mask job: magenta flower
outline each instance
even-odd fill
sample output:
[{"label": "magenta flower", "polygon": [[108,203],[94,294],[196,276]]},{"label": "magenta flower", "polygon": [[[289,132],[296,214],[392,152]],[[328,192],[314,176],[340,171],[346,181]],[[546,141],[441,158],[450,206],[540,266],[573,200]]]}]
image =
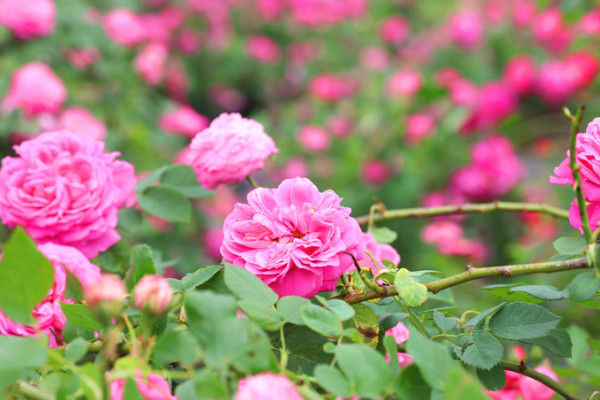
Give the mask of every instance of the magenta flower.
[{"label": "magenta flower", "polygon": [[[149,373],[146,377],[138,367],[135,377],[135,382],[140,395],[147,400],[178,400],[178,397],[171,394],[169,384],[160,374]],[[124,391],[126,383],[126,379],[117,379],[109,383],[110,396],[110,400],[124,400]]]},{"label": "magenta flower", "polygon": [[343,252],[351,252],[356,256],[363,254],[362,233],[356,220],[350,216],[350,209],[340,205],[342,199],[331,189],[321,193],[311,181],[305,178],[295,178],[283,181],[277,189],[258,188],[248,193],[248,204],[238,204],[224,222],[224,238],[221,253],[227,262],[246,269],[256,275],[281,296],[294,295],[309,298],[322,291],[333,290],[339,278],[353,263],[351,257]]},{"label": "magenta flower", "polygon": [[58,302],[73,302],[65,297],[67,275],[65,268],[75,275],[80,281],[83,288],[89,288],[96,279],[100,277],[100,268],[92,263],[80,252],[72,247],[62,246],[49,243],[38,246],[38,250],[48,258],[54,268],[54,282],[47,295],[32,312],[32,316],[38,320],[34,325],[23,325],[11,320],[0,311],[0,335],[21,336],[28,336],[35,335],[39,331],[49,334],[50,346],[59,346],[62,341],[62,332],[66,319]]},{"label": "magenta flower", "polygon": [[362,241],[365,247],[365,251],[367,251],[372,255],[377,265],[373,264],[373,260],[365,253],[356,258],[361,268],[369,268],[374,275],[379,271],[387,268],[383,265],[382,260],[389,260],[397,266],[400,262],[401,258],[397,251],[391,245],[387,244],[378,243],[371,232],[362,233]]},{"label": "magenta flower", "polygon": [[134,167],[127,162],[115,160],[119,152],[104,153],[104,143],[92,139],[84,135],[67,131],[45,132],[34,139],[22,143],[14,148],[19,157],[5,157],[0,168],[0,218],[3,223],[11,227],[21,224],[36,241],[43,243],[48,242],[73,246],[90,258],[107,249],[121,239],[116,230],[118,209],[132,196],[136,181]]},{"label": "magenta flower", "polygon": [[[401,344],[408,340],[410,334],[407,327],[402,322],[398,322],[395,326],[385,331],[385,335],[391,335],[394,339],[397,344]],[[398,352],[398,361],[401,368],[405,368],[409,365],[414,363],[414,360],[411,355],[403,352]],[[389,362],[389,355],[386,355],[385,359]]]},{"label": "magenta flower", "polygon": [[254,376],[250,376],[239,381],[239,388],[233,399],[236,400],[254,400],[258,399],[265,400],[278,400],[282,399],[291,400],[301,400],[303,399],[295,385],[284,374],[275,374],[271,372],[265,372]]},{"label": "magenta flower", "polygon": [[266,134],[262,125],[254,120],[244,118],[237,114],[224,114],[213,120],[209,127],[196,135],[190,145],[189,150],[183,162],[192,166],[197,175],[199,181],[206,189],[213,189],[220,184],[234,184],[244,179],[250,174],[263,168],[266,159],[278,151],[271,137]]},{"label": "magenta flower", "polygon": [[4,25],[11,30],[16,37],[23,40],[29,40],[34,38],[51,34],[54,30],[55,26],[55,18],[56,8],[53,0],[29,0],[25,2],[18,0],[4,0],[0,2],[0,24]]}]

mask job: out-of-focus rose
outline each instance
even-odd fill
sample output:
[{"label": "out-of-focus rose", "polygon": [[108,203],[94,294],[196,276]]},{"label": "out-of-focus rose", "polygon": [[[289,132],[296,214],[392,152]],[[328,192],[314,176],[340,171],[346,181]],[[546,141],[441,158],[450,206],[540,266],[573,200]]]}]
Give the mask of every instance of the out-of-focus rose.
[{"label": "out-of-focus rose", "polygon": [[534,22],[533,31],[535,39],[542,44],[547,44],[556,38],[560,33],[563,27],[562,15],[560,9],[557,7],[549,7],[538,15]]},{"label": "out-of-focus rose", "polygon": [[340,137],[347,137],[351,135],[354,127],[352,120],[348,117],[337,115],[333,115],[327,119],[326,123],[326,127],[329,132],[335,136]]},{"label": "out-of-focus rose", "polygon": [[4,110],[10,111],[16,108],[22,108],[27,116],[31,118],[43,113],[56,114],[60,109],[67,95],[66,89],[63,83],[46,64],[39,62],[34,62],[25,65],[17,70],[12,76],[7,96],[4,99],[0,108]]},{"label": "out-of-focus rose", "polygon": [[[402,322],[398,322],[394,327],[385,331],[385,335],[391,335],[394,339],[397,344],[401,344],[408,340],[409,336],[409,332],[406,326]],[[398,354],[398,361],[401,368],[405,368],[405,367],[414,363],[413,357],[406,353],[400,352]],[[390,362],[389,361],[389,355],[386,354],[386,361]]]},{"label": "out-of-focus rose", "polygon": [[527,55],[521,55],[511,59],[505,66],[503,73],[503,81],[519,95],[522,96],[526,95],[532,92],[535,87],[536,77],[536,67],[533,58]]},{"label": "out-of-focus rose", "polygon": [[[393,262],[397,266],[400,262],[401,258],[397,251],[389,244],[378,243],[371,232],[366,232],[362,234],[362,240],[365,247],[365,254],[357,258],[360,267],[369,268],[374,275],[379,271],[386,268],[381,261],[386,260]],[[366,253],[367,251],[372,255],[376,262],[376,266],[371,259]]]},{"label": "out-of-focus rose", "polygon": [[80,252],[73,247],[57,245],[50,243],[37,246],[39,251],[51,262],[54,272],[54,282],[47,295],[33,310],[32,315],[38,321],[33,325],[23,325],[15,322],[6,317],[0,309],[0,335],[23,336],[35,335],[39,331],[49,334],[50,346],[59,346],[62,341],[62,333],[66,318],[63,313],[59,302],[73,303],[71,299],[65,299],[65,292],[67,277],[66,268],[79,279],[84,290],[90,287],[93,282],[100,276],[100,268],[92,263]]},{"label": "out-of-focus rose", "polygon": [[269,372],[265,372],[257,375],[247,377],[239,381],[237,393],[234,395],[233,400],[255,400],[259,399],[264,400],[301,400],[303,399],[295,385],[283,374],[276,374]]},{"label": "out-of-focus rose", "polygon": [[225,236],[221,252],[227,262],[246,269],[256,275],[281,296],[294,295],[309,298],[322,291],[333,290],[339,278],[353,263],[352,258],[344,252],[350,252],[356,256],[363,253],[362,233],[356,220],[350,216],[350,209],[340,205],[342,199],[330,189],[322,193],[311,181],[305,178],[296,178],[283,181],[276,189],[257,188],[248,194],[248,204],[237,204],[234,210],[226,219],[224,225]]},{"label": "out-of-focus rose", "polygon": [[183,105],[169,113],[162,115],[159,120],[159,124],[160,128],[167,132],[171,133],[180,134],[186,137],[193,138],[198,133],[208,127],[209,121],[207,117],[196,112],[191,106]]},{"label": "out-of-focus rose", "polygon": [[536,15],[536,3],[532,0],[520,0],[514,3],[513,14],[513,21],[516,27],[523,27],[528,25],[532,23]]},{"label": "out-of-focus rose", "polygon": [[57,121],[56,129],[63,129],[87,135],[95,140],[104,141],[106,134],[106,127],[104,123],[93,116],[89,110],[81,107],[71,107],[64,110]]},{"label": "out-of-focus rose", "polygon": [[542,65],[537,80],[537,91],[541,98],[550,106],[557,106],[561,104],[574,93],[575,89],[570,80],[565,78],[569,76],[566,70],[564,63],[557,61],[551,61]]},{"label": "out-of-focus rose", "polygon": [[600,9],[596,9],[589,12],[583,16],[579,23],[580,30],[585,34],[592,35],[600,35]]},{"label": "out-of-focus rose", "polygon": [[151,315],[162,315],[166,310],[172,298],[173,294],[170,284],[166,279],[158,275],[145,275],[137,284],[134,291],[134,303],[136,308]]},{"label": "out-of-focus rose", "polygon": [[407,38],[409,34],[410,29],[410,25],[406,18],[402,16],[397,15],[388,17],[381,22],[378,29],[379,35],[384,41],[389,42],[394,44],[398,44]]},{"label": "out-of-focus rose", "polygon": [[139,43],[146,39],[147,35],[146,28],[141,18],[131,11],[123,8],[119,8],[112,11],[105,16],[103,23],[104,28],[107,34],[111,39],[120,44],[126,46],[131,46]]},{"label": "out-of-focus rose", "polygon": [[[177,396],[172,395],[169,384],[163,377],[158,374],[151,373],[145,376],[140,369],[137,369],[135,377],[135,382],[140,395],[147,400],[178,400]],[[126,379],[117,379],[109,383],[110,396],[110,400],[124,400],[124,391],[126,383]]]},{"label": "out-of-focus rose", "polygon": [[89,66],[93,64],[100,59],[100,53],[98,49],[93,47],[85,48],[78,49],[74,48],[66,50],[64,54],[65,59],[67,60],[77,68],[83,70]]},{"label": "out-of-focus rose", "polygon": [[462,47],[466,49],[472,49],[478,47],[483,39],[484,31],[481,16],[476,12],[472,10],[464,10],[454,14],[450,19],[449,27],[452,38]]},{"label": "out-of-focus rose", "polygon": [[408,96],[415,95],[421,88],[423,84],[423,78],[419,72],[411,70],[402,70],[404,71],[399,71],[392,75],[388,81],[387,88],[387,93],[389,97]]},{"label": "out-of-focus rose", "polygon": [[18,38],[24,40],[29,40],[34,38],[51,34],[54,30],[55,26],[55,5],[53,0],[29,0],[26,2],[19,0],[2,0],[0,3],[0,24],[5,25]]},{"label": "out-of-focus rose", "polygon": [[265,20],[271,22],[275,21],[279,19],[283,13],[286,5],[286,1],[278,0],[256,0],[256,7],[259,15]]},{"label": "out-of-focus rose", "polygon": [[477,261],[483,261],[488,257],[489,251],[485,243],[480,241],[470,239],[463,237],[463,231],[459,224],[451,220],[438,220],[426,226],[421,233],[423,240],[436,246],[437,251],[446,255],[467,257],[472,260]]},{"label": "out-of-focus rose", "polygon": [[[524,375],[511,371],[505,371],[506,377],[506,382],[504,388],[498,391],[489,391],[485,390],[486,394],[491,398],[495,400],[513,400],[517,399],[530,400],[550,400],[554,397],[555,392],[542,383]],[[548,367],[541,365],[533,369],[538,372],[547,376],[558,382],[558,377],[554,371]]]},{"label": "out-of-focus rose", "polygon": [[102,274],[95,279],[86,289],[84,293],[84,297],[88,306],[93,308],[103,303],[117,302],[120,303],[125,300],[127,293],[125,286],[121,278],[116,275]]},{"label": "out-of-focus rose", "polygon": [[385,69],[390,63],[390,56],[386,50],[382,48],[376,47],[367,47],[361,51],[360,56],[360,61],[363,66],[368,69],[375,71],[381,71]]},{"label": "out-of-focus rose", "polygon": [[280,180],[289,179],[299,177],[308,177],[309,173],[309,167],[307,163],[303,158],[299,157],[292,157],[287,163],[280,172]]},{"label": "out-of-focus rose", "polygon": [[502,120],[510,115],[516,110],[518,105],[516,96],[509,87],[501,83],[495,82],[484,84],[478,91],[477,100],[473,106],[471,113],[460,129],[461,134],[469,134],[484,129],[495,128]]},{"label": "out-of-focus rose", "polygon": [[301,128],[298,133],[298,140],[301,145],[306,149],[310,151],[326,151],[330,144],[330,139],[326,131],[319,126],[309,125]]},{"label": "out-of-focus rose", "polygon": [[408,144],[415,145],[421,142],[426,137],[432,134],[432,133],[435,128],[435,121],[434,117],[425,113],[420,114],[411,114],[406,117],[404,139]]},{"label": "out-of-focus rose", "polygon": [[177,38],[177,46],[179,50],[184,54],[192,54],[199,50],[202,45],[203,41],[201,34],[195,30],[191,29],[183,29],[179,34]]},{"label": "out-of-focus rose", "polygon": [[360,175],[362,180],[367,184],[376,186],[384,184],[390,177],[392,173],[392,169],[388,164],[383,161],[379,160],[367,160],[361,164],[360,169]]},{"label": "out-of-focus rose", "polygon": [[165,74],[165,68],[169,53],[166,46],[156,42],[147,44],[134,60],[134,70],[150,85],[154,86],[159,84],[162,80]]},{"label": "out-of-focus rose", "polygon": [[136,182],[134,167],[127,162],[115,160],[119,152],[104,153],[104,143],[70,131],[46,132],[13,148],[19,157],[5,157],[0,168],[0,219],[8,226],[22,225],[37,242],[51,242],[75,247],[90,258],[107,249],[121,238],[116,230],[118,209],[123,206],[133,193]]},{"label": "out-of-focus rose", "polygon": [[269,37],[262,35],[251,35],[246,42],[246,50],[251,58],[266,64],[275,64],[279,61],[281,52],[277,43]]},{"label": "out-of-focus rose", "polygon": [[203,250],[204,248],[204,254],[211,259],[216,262],[220,262],[222,260],[222,256],[220,252],[220,247],[222,246],[224,235],[222,226],[215,226],[217,227],[212,227],[206,230],[203,235],[204,243]]},{"label": "out-of-focus rose", "polygon": [[262,125],[254,120],[243,118],[238,114],[222,114],[212,122],[209,127],[196,135],[190,145],[190,150],[186,161],[195,171],[201,184],[208,189],[213,189],[220,184],[234,184],[244,179],[252,173],[263,168],[266,159],[279,152],[272,139],[265,133]]},{"label": "out-of-focus rose", "polygon": [[319,99],[328,102],[335,102],[340,100],[347,96],[348,92],[347,84],[343,78],[330,74],[319,74],[310,81],[308,88],[310,94]]},{"label": "out-of-focus rose", "polygon": [[598,59],[593,54],[586,52],[578,52],[569,55],[564,62],[565,74],[566,72],[565,80],[568,81],[567,85],[576,89],[581,89],[590,85],[595,79],[598,73],[600,66]]}]

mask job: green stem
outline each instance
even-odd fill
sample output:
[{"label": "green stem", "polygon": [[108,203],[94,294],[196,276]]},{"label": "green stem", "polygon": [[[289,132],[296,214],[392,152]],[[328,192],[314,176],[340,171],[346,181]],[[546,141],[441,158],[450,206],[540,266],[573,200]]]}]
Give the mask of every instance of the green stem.
[{"label": "green stem", "polygon": [[54,396],[50,394],[42,392],[40,389],[23,381],[17,381],[16,385],[18,392],[28,399],[35,400],[54,400]]},{"label": "green stem", "polygon": [[372,221],[372,223],[397,219],[410,218],[418,218],[458,214],[481,213],[496,211],[519,211],[523,212],[527,211],[543,213],[560,218],[568,218],[569,211],[542,203],[501,202],[496,200],[496,202],[475,204],[468,203],[457,205],[452,205],[433,207],[412,208],[392,210],[386,210],[385,212],[374,215],[361,216],[356,218],[360,225],[365,225]]},{"label": "green stem", "polygon": [[402,302],[400,302],[401,307],[406,311],[415,326],[422,334],[428,338],[429,338],[429,335],[421,322],[413,311],[412,309]]},{"label": "green stem", "polygon": [[570,166],[574,180],[573,187],[576,193],[577,201],[580,214],[581,224],[585,238],[587,243],[590,244],[592,236],[587,211],[587,205],[584,197],[580,172],[581,167],[577,163],[576,143],[580,124],[582,119],[585,106],[581,104],[575,116],[572,116],[570,112],[565,107],[565,113],[571,122],[570,141]]},{"label": "green stem", "polygon": [[[474,268],[459,274],[435,281],[423,283],[431,293],[435,293],[448,288],[473,280],[489,277],[502,276],[507,277],[540,273],[550,273],[573,270],[591,268],[585,257],[577,259],[557,262],[547,262],[517,265],[499,266],[480,268]],[[371,291],[354,295],[349,295],[344,299],[347,303],[352,304],[358,303],[374,299],[398,295],[397,289],[393,286],[384,286],[383,294],[375,291]]]},{"label": "green stem", "polygon": [[280,371],[284,371],[287,365],[288,357],[287,351],[286,349],[286,345],[284,332],[283,325],[279,328],[281,344],[280,355],[281,355],[280,362]]},{"label": "green stem", "polygon": [[247,180],[251,185],[254,189],[258,188],[260,187],[251,175],[248,175],[246,178]]},{"label": "green stem", "polygon": [[519,363],[501,360],[501,366],[506,370],[512,371],[529,377],[543,384],[556,392],[566,399],[569,400],[581,400],[581,398],[570,392],[558,382],[547,376],[538,372],[531,368],[529,368],[523,363]]},{"label": "green stem", "polygon": [[447,334],[439,334],[432,337],[431,336],[431,340],[434,340],[442,338],[457,338],[457,335]]}]

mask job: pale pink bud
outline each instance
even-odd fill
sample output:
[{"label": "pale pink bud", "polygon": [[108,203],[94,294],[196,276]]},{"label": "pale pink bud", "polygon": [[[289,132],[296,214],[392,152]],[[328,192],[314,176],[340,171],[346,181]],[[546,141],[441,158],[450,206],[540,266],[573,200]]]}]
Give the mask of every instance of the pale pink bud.
[{"label": "pale pink bud", "polygon": [[156,275],[145,275],[137,284],[134,291],[134,303],[136,308],[154,315],[160,315],[164,313],[168,306],[172,298],[173,293],[169,282],[163,277]]},{"label": "pale pink bud", "polygon": [[154,86],[159,84],[165,75],[165,65],[169,54],[166,46],[158,43],[150,43],[144,47],[144,48],[138,55],[134,61],[134,69],[148,84]]},{"label": "pale pink bud", "polygon": [[315,126],[309,125],[311,126],[306,126],[301,129],[298,134],[298,140],[302,146],[308,150],[313,151],[324,151],[329,147],[330,143],[330,139],[326,132],[321,127]]},{"label": "pale pink bud", "polygon": [[387,92],[390,97],[405,96],[411,96],[416,94],[421,89],[423,82],[422,76],[419,72],[410,70],[406,70],[402,71],[399,71],[390,77],[387,86]]},{"label": "pale pink bud", "polygon": [[431,134],[435,127],[435,120],[430,114],[412,114],[407,116],[406,120],[405,133],[404,138],[407,143],[412,145],[420,143],[423,139]]},{"label": "pale pink bud", "polygon": [[85,291],[84,297],[89,307],[95,307],[106,302],[123,302],[126,296],[126,288],[121,278],[115,275],[106,274],[102,274],[99,278],[92,282]]},{"label": "pale pink bud", "polygon": [[147,35],[146,28],[141,18],[129,10],[120,8],[114,10],[105,17],[103,24],[107,34],[111,39],[124,46],[129,46],[137,44],[146,39]]}]

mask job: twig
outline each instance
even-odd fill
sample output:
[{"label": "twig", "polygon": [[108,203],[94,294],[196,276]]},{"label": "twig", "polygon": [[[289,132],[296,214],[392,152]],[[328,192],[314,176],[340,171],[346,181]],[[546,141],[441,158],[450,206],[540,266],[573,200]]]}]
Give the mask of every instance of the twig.
[{"label": "twig", "polygon": [[529,377],[543,384],[568,400],[581,400],[581,398],[572,393],[559,383],[548,376],[527,367],[525,363],[519,363],[501,360],[501,366],[506,370],[512,371]]}]

